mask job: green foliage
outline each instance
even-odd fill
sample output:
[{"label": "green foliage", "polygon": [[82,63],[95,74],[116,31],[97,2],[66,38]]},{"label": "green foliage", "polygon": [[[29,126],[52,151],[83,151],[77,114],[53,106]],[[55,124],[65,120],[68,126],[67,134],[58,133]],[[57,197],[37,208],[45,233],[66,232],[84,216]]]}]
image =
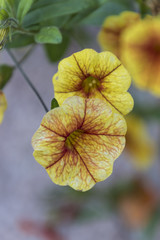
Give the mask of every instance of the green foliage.
[{"label": "green foliage", "polygon": [[9,18],[9,16],[8,12],[4,9],[2,9],[4,8],[0,9],[0,22],[2,25],[4,21],[8,18]]},{"label": "green foliage", "polygon": [[49,27],[45,27],[41,28],[41,29],[35,36],[35,41],[38,43],[48,43],[57,44],[62,42],[62,37],[61,33],[57,27],[51,26],[47,26]]},{"label": "green foliage", "polygon": [[28,26],[32,24],[36,24],[53,18],[66,15],[74,14],[84,10],[90,7],[90,4],[94,1],[88,0],[80,0],[82,1],[76,0],[60,0],[58,1],[45,1],[46,2],[44,5],[44,1],[39,1],[37,3],[36,7],[34,6],[33,5],[34,9],[27,14],[24,19],[24,26]]},{"label": "green foliage", "polygon": [[[84,32],[82,28],[84,24],[101,25],[103,21],[108,15],[117,14],[124,10],[135,10],[135,6],[137,7],[138,5],[135,0],[79,0],[18,0],[6,0],[5,2],[9,7],[7,8],[9,15],[8,13],[7,19],[9,19],[8,24],[10,24],[11,18],[15,24],[10,26],[12,35],[12,40],[6,46],[10,48],[14,48],[23,47],[33,43],[39,43],[44,44],[45,49],[48,57],[51,62],[55,62],[61,59],[69,44],[70,39],[73,38],[84,48],[88,40],[86,38]],[[61,33],[66,32],[67,36],[63,34],[63,39]],[[17,19],[13,19],[16,15]]]},{"label": "green foliage", "polygon": [[0,7],[3,7],[1,8],[5,7],[5,0],[0,0]]},{"label": "green foliage", "polygon": [[0,65],[0,89],[2,89],[8,82],[12,76],[14,68],[14,67],[7,65]]},{"label": "green foliage", "polygon": [[17,48],[24,47],[33,43],[34,43],[34,37],[32,36],[21,34],[16,34],[12,36],[12,41],[7,43],[6,47],[9,48]]},{"label": "green foliage", "polygon": [[146,120],[152,120],[154,119],[158,121],[160,120],[160,116],[159,105],[155,106],[157,105],[146,107],[142,106],[136,103],[135,103],[133,111],[133,114],[140,116],[140,117],[145,119]]},{"label": "green foliage", "polygon": [[159,226],[160,220],[160,207],[158,206],[154,211],[152,214],[152,215],[149,222],[148,223],[148,224],[144,230],[144,238],[141,240],[147,240],[154,239],[157,227]]},{"label": "green foliage", "polygon": [[26,0],[28,1],[24,0],[20,0],[18,7],[17,14],[17,18],[21,24],[22,22],[24,17],[27,13],[31,7],[34,1],[35,0]]},{"label": "green foliage", "polygon": [[122,1],[114,0],[108,0],[108,1],[96,10],[94,11],[87,17],[81,22],[84,24],[97,25],[101,26],[104,20],[107,16],[119,14],[121,12],[127,10],[134,11],[136,6],[135,5],[133,0],[127,1],[129,0],[120,0]]},{"label": "green foliage", "polygon": [[53,45],[55,44],[46,44],[44,45],[46,53],[51,63],[52,62],[56,62],[60,60],[63,56],[65,52],[69,45],[70,40],[68,36],[64,34],[63,33],[63,38],[61,43],[59,44]]},{"label": "green foliage", "polygon": [[54,97],[51,102],[51,110],[55,108],[59,107],[59,105],[56,99]]},{"label": "green foliage", "polygon": [[136,0],[136,1],[139,5],[140,12],[142,17],[143,17],[147,14],[150,14],[151,12],[149,8],[146,4],[144,0]]}]

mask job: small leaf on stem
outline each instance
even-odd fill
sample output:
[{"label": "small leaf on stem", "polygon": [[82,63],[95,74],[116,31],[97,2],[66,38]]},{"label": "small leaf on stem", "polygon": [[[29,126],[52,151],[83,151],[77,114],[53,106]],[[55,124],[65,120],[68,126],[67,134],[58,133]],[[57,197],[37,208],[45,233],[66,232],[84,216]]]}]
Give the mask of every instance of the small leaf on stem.
[{"label": "small leaf on stem", "polygon": [[59,107],[59,105],[56,99],[54,97],[51,102],[51,110],[55,108]]}]

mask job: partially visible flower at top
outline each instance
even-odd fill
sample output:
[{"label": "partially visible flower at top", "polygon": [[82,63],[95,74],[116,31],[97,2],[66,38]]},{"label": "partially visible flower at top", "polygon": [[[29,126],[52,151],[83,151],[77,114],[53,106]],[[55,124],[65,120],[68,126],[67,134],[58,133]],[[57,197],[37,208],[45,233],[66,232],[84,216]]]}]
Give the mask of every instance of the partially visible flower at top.
[{"label": "partially visible flower at top", "polygon": [[116,56],[109,52],[105,52],[99,53],[91,49],[85,49],[81,51],[76,53],[75,53],[69,57],[64,59],[60,62],[58,67],[58,71],[53,77],[53,81],[55,93],[55,97],[58,101],[60,105],[64,102],[64,100],[71,96],[78,96],[86,98],[99,98],[106,101],[113,109],[125,115],[131,111],[133,107],[133,100],[131,96],[127,91],[131,83],[131,78],[127,71],[121,63],[116,57]]},{"label": "partially visible flower at top", "polygon": [[147,169],[152,165],[154,156],[155,154],[155,145],[149,134],[147,130],[147,127],[145,123],[142,119],[137,116],[133,115],[129,115],[126,119],[127,123],[126,146],[125,150],[130,154],[134,166],[139,170],[143,170]]},{"label": "partially visible flower at top", "polygon": [[37,162],[41,164],[45,168],[53,182],[59,185],[68,185],[77,190],[86,191],[93,187],[96,182],[102,181],[111,175],[114,161],[121,153],[125,145],[126,123],[122,115],[117,112],[113,112],[107,103],[99,99],[87,99],[75,96],[67,99],[62,105],[48,112],[44,117],[39,128],[32,138],[32,143],[34,150],[34,156]]},{"label": "partially visible flower at top", "polygon": [[139,21],[140,21],[140,15],[141,14],[130,11],[124,11],[119,15],[115,15],[107,17],[104,22],[98,36],[98,40],[102,49],[102,50],[106,51],[107,50],[113,52],[119,59],[120,57],[120,39],[122,34],[124,30]]},{"label": "partially visible flower at top", "polygon": [[133,78],[136,85],[141,89],[148,90],[154,94],[160,96],[160,67],[159,69],[160,63],[160,20],[157,16],[156,18],[149,18],[145,19],[134,25],[129,28],[127,28],[123,35],[121,39],[121,46],[122,44],[121,53],[121,58],[124,64],[127,68]]},{"label": "partially visible flower at top", "polygon": [[4,94],[0,89],[0,125],[2,123],[4,115],[4,113],[7,108],[7,102]]}]

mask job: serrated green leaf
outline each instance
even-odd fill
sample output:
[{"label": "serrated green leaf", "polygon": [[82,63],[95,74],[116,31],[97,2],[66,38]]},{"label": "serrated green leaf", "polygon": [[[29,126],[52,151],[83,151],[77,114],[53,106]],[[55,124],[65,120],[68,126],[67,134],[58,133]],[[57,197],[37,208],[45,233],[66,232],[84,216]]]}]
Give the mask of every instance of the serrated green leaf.
[{"label": "serrated green leaf", "polygon": [[8,82],[12,76],[14,68],[14,67],[7,65],[0,65],[0,89],[2,89]]},{"label": "serrated green leaf", "polygon": [[51,63],[52,62],[56,62],[60,60],[63,56],[69,45],[70,40],[68,36],[67,35],[63,35],[62,43],[58,44],[54,45],[56,44],[46,44],[44,45],[46,52],[47,55]]},{"label": "serrated green leaf", "polygon": [[35,36],[35,41],[38,43],[43,43],[41,44],[46,43],[57,44],[62,42],[62,37],[61,33],[57,27],[49,26],[47,27],[41,28],[41,29]]},{"label": "serrated green leaf", "polygon": [[67,15],[76,13],[86,9],[90,7],[90,5],[92,2],[92,0],[80,0],[82,1],[76,0],[61,0],[57,1],[52,2],[51,0],[52,4],[46,6],[40,7],[42,8],[37,8],[31,11],[26,15],[24,19],[24,23],[23,23],[25,27],[31,25],[43,22],[44,21],[57,17]]},{"label": "serrated green leaf", "polygon": [[54,97],[51,102],[51,110],[55,108],[59,107],[59,105],[56,99]]},{"label": "serrated green leaf", "polygon": [[34,39],[34,38],[35,37],[26,35],[20,34],[16,34],[12,36],[12,41],[7,43],[6,47],[9,48],[17,48],[24,47],[31,44],[35,42]]},{"label": "serrated green leaf", "polygon": [[21,24],[22,22],[24,17],[30,9],[34,1],[35,0],[26,0],[28,1],[24,0],[20,0],[18,7],[17,14],[17,18]]}]

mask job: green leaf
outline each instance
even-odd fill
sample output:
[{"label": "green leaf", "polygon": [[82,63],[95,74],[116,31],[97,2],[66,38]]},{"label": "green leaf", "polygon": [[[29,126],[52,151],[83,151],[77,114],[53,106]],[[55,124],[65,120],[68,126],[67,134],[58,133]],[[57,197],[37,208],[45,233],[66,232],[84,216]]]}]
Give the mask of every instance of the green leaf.
[{"label": "green leaf", "polygon": [[123,11],[127,10],[134,11],[134,4],[133,0],[130,1],[126,0],[119,1],[117,0],[108,0],[108,1],[95,11],[93,12],[80,23],[87,24],[96,25],[101,26],[106,17],[110,16],[111,15],[116,15]]},{"label": "green leaf", "polygon": [[60,60],[63,56],[65,52],[69,45],[70,40],[68,36],[67,35],[63,35],[62,43],[54,45],[55,44],[46,44],[44,45],[46,52],[46,53],[48,57],[51,62],[56,62]]},{"label": "green leaf", "polygon": [[146,106],[148,107],[144,106],[146,107],[137,104],[135,103],[134,105],[133,114],[140,116],[140,117],[145,119],[146,120],[152,120],[153,122],[153,119],[159,121],[160,119],[160,115],[159,106],[153,105],[155,106]]},{"label": "green leaf", "polygon": [[[63,27],[67,22],[68,24],[69,18],[70,20],[70,15],[64,15],[66,16],[57,17],[50,19],[46,21],[44,21],[39,24],[40,28],[48,26],[55,26],[59,28],[63,28]],[[30,29],[30,28],[31,27],[27,28]]]},{"label": "green leaf", "polygon": [[12,36],[12,41],[7,43],[7,48],[17,48],[24,47],[31,44],[35,42],[34,39],[34,38],[35,37],[26,35],[20,34],[16,34]]},{"label": "green leaf", "polygon": [[54,97],[51,102],[51,110],[55,108],[59,107],[59,105],[56,99]]},{"label": "green leaf", "polygon": [[34,1],[35,0],[26,0],[28,1],[24,0],[20,0],[18,7],[17,13],[17,17],[20,23],[22,23],[24,17],[30,9]]},{"label": "green leaf", "polygon": [[35,36],[35,41],[38,43],[48,43],[57,44],[62,42],[62,37],[61,33],[57,27],[48,26],[48,27],[41,28],[41,29]]},{"label": "green leaf", "polygon": [[0,6],[1,8],[5,7],[5,0],[0,0]]},{"label": "green leaf", "polygon": [[154,239],[156,233],[156,229],[160,228],[159,227],[160,219],[160,208],[158,205],[155,210],[153,212],[151,216],[147,225],[144,230],[144,238],[141,239],[143,240],[147,240]]},{"label": "green leaf", "polygon": [[58,1],[48,1],[52,4],[38,8],[38,7],[31,11],[26,15],[24,19],[24,23],[23,23],[25,27],[31,25],[45,21],[56,17],[72,14],[79,12],[88,8],[89,8],[93,0],[60,0]]},{"label": "green leaf", "polygon": [[4,9],[2,9],[4,8],[0,9],[0,25],[2,23],[9,18],[9,16],[8,12]]},{"label": "green leaf", "polygon": [[6,65],[0,65],[0,89],[1,89],[5,86],[12,76],[14,68],[14,67]]}]

